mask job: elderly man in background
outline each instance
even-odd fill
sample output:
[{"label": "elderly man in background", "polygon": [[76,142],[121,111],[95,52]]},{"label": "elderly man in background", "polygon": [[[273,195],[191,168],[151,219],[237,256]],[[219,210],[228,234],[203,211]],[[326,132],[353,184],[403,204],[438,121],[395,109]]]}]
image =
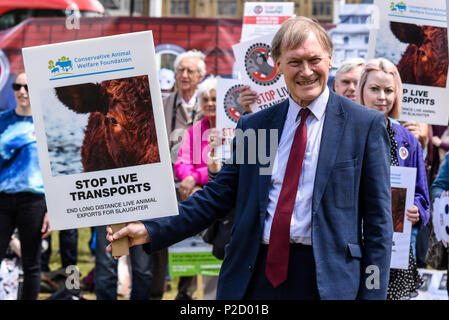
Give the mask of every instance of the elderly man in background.
[{"label": "elderly man in background", "polygon": [[334,80],[332,85],[334,92],[347,98],[353,101],[357,100],[355,94],[358,80],[364,67],[365,63],[364,59],[360,58],[352,58],[344,61],[340,66],[336,72]]}]

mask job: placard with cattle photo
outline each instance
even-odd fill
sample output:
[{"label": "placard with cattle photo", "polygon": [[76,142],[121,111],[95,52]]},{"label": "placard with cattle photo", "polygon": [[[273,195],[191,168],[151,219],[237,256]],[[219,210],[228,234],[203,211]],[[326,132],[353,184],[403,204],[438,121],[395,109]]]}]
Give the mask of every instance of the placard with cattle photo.
[{"label": "placard with cattle photo", "polygon": [[402,113],[399,120],[407,121],[411,120],[419,122],[440,125],[448,125],[449,109],[447,102],[449,98],[448,81],[447,81],[449,57],[446,6],[446,0],[425,1],[411,0],[406,2],[400,1],[392,1],[374,0],[375,13],[371,26],[369,42],[368,58],[384,57],[390,60],[397,66],[403,85]]},{"label": "placard with cattle photo", "polygon": [[393,166],[391,166],[390,178],[391,188],[391,202],[393,226],[394,227],[392,251],[391,262],[391,268],[402,269],[407,269],[408,267],[412,224],[406,217],[406,213],[407,209],[413,207],[413,204],[415,192],[416,168]]},{"label": "placard with cattle photo", "polygon": [[53,230],[58,230],[120,223],[177,214],[177,205],[160,89],[152,33],[148,31],[27,48],[23,49],[24,63],[27,76],[39,155],[50,221]]}]

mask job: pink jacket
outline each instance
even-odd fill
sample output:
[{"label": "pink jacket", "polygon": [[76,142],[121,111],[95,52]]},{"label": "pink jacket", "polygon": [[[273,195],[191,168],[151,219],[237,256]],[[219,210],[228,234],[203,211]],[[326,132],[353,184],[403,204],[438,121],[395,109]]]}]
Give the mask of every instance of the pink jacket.
[{"label": "pink jacket", "polygon": [[209,182],[207,167],[209,148],[208,139],[210,126],[207,118],[203,118],[200,122],[195,123],[189,130],[178,153],[178,159],[174,166],[175,175],[181,181],[185,178],[190,175],[195,179],[197,185],[203,186]]}]

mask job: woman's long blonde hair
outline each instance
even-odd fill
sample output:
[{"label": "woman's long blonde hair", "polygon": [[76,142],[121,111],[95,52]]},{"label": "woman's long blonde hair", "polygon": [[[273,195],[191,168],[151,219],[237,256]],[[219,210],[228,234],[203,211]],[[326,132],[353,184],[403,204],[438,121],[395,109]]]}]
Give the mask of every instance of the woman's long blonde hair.
[{"label": "woman's long blonde hair", "polygon": [[401,79],[397,68],[392,62],[387,59],[383,58],[374,58],[376,59],[369,60],[365,66],[360,77],[356,91],[356,98],[358,103],[362,105],[366,105],[363,98],[363,93],[364,87],[366,83],[368,75],[371,71],[382,71],[393,76],[393,80],[395,85],[395,100],[392,108],[386,116],[394,119],[398,119],[401,113],[403,94],[403,89]]}]

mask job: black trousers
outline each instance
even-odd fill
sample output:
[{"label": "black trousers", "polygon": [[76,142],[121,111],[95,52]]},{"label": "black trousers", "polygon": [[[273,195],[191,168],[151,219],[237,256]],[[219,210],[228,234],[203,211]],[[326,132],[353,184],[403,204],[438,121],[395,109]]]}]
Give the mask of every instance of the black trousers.
[{"label": "black trousers", "polygon": [[313,255],[312,246],[308,246],[299,244],[290,244],[289,262],[287,280],[274,289],[265,274],[265,268],[268,249],[268,245],[261,244],[256,264],[246,293],[244,299],[247,300],[319,300],[319,294],[316,282],[315,264]]},{"label": "black trousers", "polygon": [[[59,245],[61,258],[61,262],[63,269],[71,265],[77,265],[78,248],[78,229],[68,229],[59,231]],[[42,254],[41,261],[41,268],[44,273],[50,271],[49,267],[49,263],[52,252],[51,235],[46,238],[49,246],[47,250]]]},{"label": "black trousers", "polygon": [[13,232],[15,228],[18,228],[22,257],[21,256],[24,278],[21,300],[33,300],[37,299],[39,293],[41,277],[41,231],[43,220],[46,210],[46,206],[44,198],[38,195],[31,193],[20,193],[12,194],[0,193],[0,261],[3,260]]}]

